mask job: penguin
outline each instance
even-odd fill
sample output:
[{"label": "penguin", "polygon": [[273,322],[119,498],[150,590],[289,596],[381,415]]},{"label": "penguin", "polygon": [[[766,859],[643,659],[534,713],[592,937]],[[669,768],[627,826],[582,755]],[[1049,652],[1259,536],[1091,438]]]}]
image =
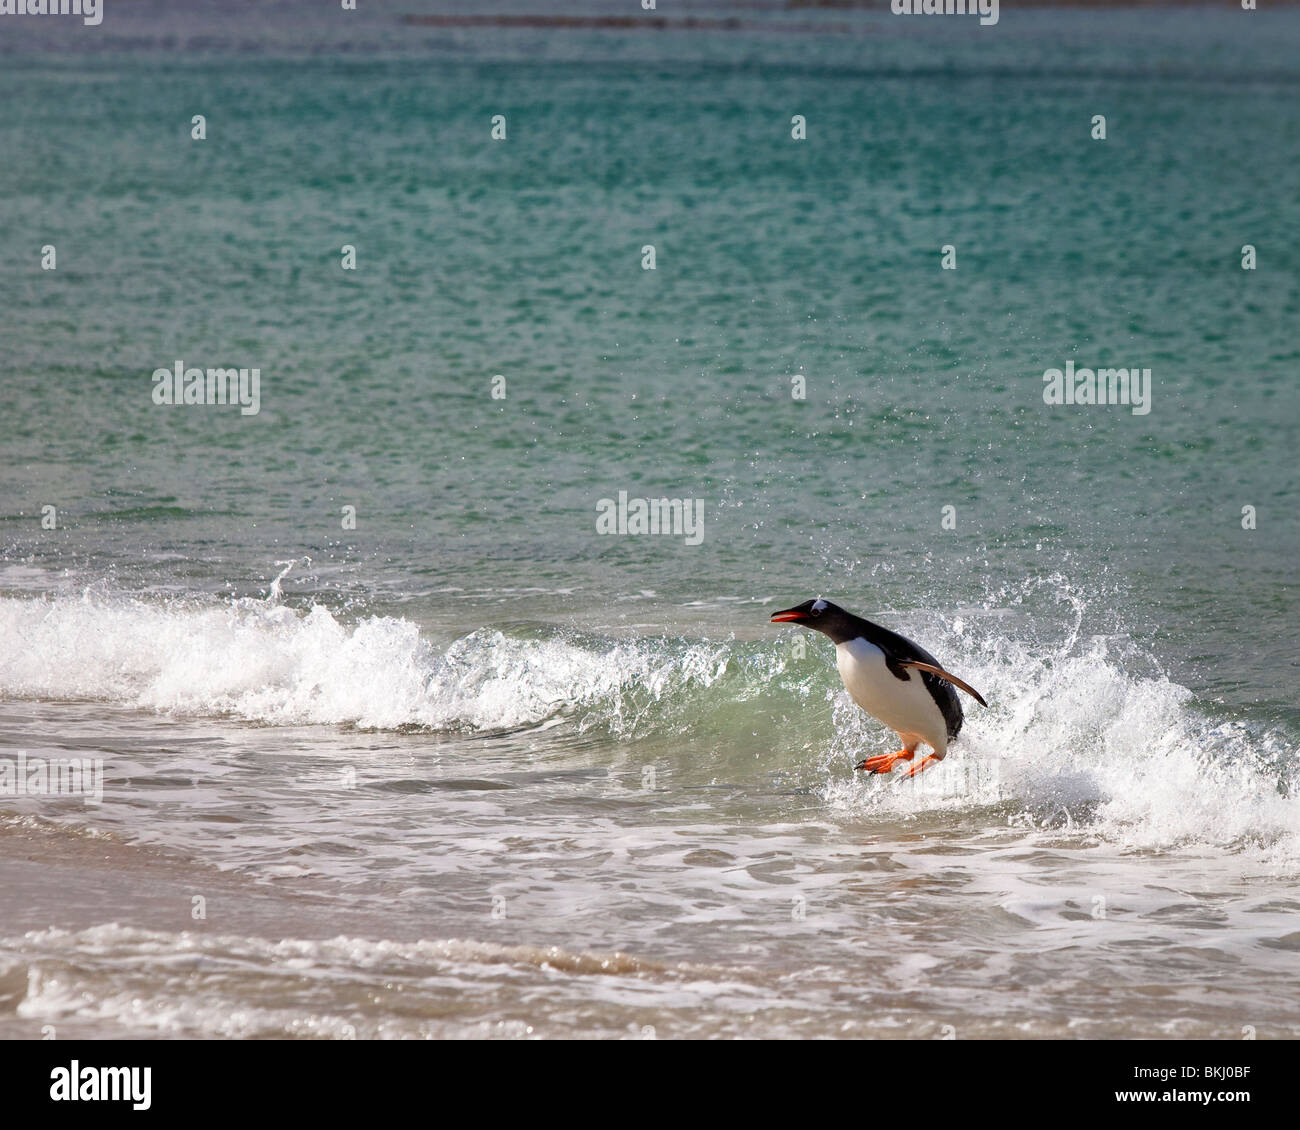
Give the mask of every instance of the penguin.
[{"label": "penguin", "polygon": [[934,751],[909,768],[904,776],[911,777],[941,761],[947,753],[948,744],[958,736],[963,723],[963,711],[954,687],[960,688],[985,707],[986,699],[964,681],[944,669],[929,652],[906,638],[819,598],[773,614],[770,623],[795,622],[826,635],[836,644],[838,670],[846,690],[859,707],[898,732],[903,748],[893,753],[864,759],[854,769],[874,773],[889,773],[900,759],[911,762],[919,744],[928,744]]}]

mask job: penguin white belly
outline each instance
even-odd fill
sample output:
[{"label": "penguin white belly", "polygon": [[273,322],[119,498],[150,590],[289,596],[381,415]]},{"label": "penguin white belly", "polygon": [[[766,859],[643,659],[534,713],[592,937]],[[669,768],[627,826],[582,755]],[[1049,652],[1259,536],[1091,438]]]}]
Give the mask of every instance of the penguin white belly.
[{"label": "penguin white belly", "polygon": [[947,724],[937,704],[923,683],[919,670],[906,669],[907,681],[899,680],[886,666],[884,652],[866,640],[858,638],[837,645],[837,666],[843,683],[856,705],[905,737],[915,736],[930,745],[941,758],[947,752]]}]

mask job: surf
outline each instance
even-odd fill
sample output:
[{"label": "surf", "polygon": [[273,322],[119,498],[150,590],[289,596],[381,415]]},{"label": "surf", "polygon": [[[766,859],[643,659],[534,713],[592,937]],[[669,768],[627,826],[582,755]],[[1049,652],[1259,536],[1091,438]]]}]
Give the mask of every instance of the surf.
[{"label": "surf", "polygon": [[1125,849],[1142,850],[1198,845],[1248,852],[1285,867],[1300,863],[1300,761],[1294,736],[1270,720],[1214,707],[1164,675],[1128,638],[1085,637],[1074,623],[1057,624],[1046,641],[1020,636],[996,608],[943,621],[900,618],[891,621],[925,639],[943,638],[945,657],[985,690],[991,707],[972,714],[945,762],[909,784],[854,781],[851,766],[865,754],[891,749],[892,735],[854,706],[840,686],[829,648],[792,649],[788,641],[613,636],[530,622],[484,627],[441,641],[409,618],[340,612],[318,603],[292,609],[274,593],[267,600],[139,599],[88,591],[79,597],[0,597],[0,692],[12,699],[97,701],[179,717],[218,718],[259,726],[328,726],[383,730],[482,735],[532,729],[545,736],[584,735],[580,756],[613,765],[641,746],[657,758],[705,760],[727,779],[743,782],[776,765],[795,787],[815,794],[823,813],[851,823],[948,810],[971,820],[1098,835]]}]

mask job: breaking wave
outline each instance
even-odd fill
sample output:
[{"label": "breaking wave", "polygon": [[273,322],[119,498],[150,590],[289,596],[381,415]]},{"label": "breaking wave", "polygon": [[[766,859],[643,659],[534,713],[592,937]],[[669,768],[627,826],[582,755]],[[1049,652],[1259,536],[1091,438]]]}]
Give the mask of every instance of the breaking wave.
[{"label": "breaking wave", "polygon": [[755,749],[774,751],[836,814],[851,819],[945,808],[968,812],[992,806],[991,822],[1090,832],[1140,850],[1195,842],[1300,861],[1300,758],[1293,738],[1263,721],[1228,716],[1173,682],[1123,638],[1081,638],[1076,623],[1048,644],[1019,639],[999,616],[900,626],[922,637],[942,635],[946,660],[987,695],[989,710],[968,704],[966,729],[946,762],[911,782],[857,778],[849,768],[863,753],[892,748],[893,735],[848,703],[822,641],[779,633],[759,643],[666,637],[619,639],[540,625],[479,629],[440,647],[407,618],[368,615],[349,623],[320,604],[298,611],[271,600],[149,602],[89,594],[79,598],[0,598],[0,693],[18,698],[98,700],[176,714],[226,717],[266,725],[325,725],[488,733],[534,727],[597,731],[617,742],[678,736],[736,752],[733,765],[742,767]]}]

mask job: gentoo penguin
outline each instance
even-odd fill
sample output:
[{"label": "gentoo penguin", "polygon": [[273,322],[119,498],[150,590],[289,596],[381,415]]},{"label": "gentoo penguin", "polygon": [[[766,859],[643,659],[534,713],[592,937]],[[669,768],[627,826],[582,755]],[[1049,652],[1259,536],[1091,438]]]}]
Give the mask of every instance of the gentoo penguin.
[{"label": "gentoo penguin", "polygon": [[854,769],[887,774],[901,758],[910,761],[922,741],[935,751],[911,767],[905,775],[911,777],[945,758],[949,741],[958,737],[964,717],[954,686],[959,687],[986,707],[984,698],[961,679],[946,671],[929,652],[902,636],[851,613],[821,598],[772,614],[771,622],[795,622],[826,635],[836,644],[838,669],[844,686],[859,707],[897,731],[903,746],[898,752],[864,759]]}]

